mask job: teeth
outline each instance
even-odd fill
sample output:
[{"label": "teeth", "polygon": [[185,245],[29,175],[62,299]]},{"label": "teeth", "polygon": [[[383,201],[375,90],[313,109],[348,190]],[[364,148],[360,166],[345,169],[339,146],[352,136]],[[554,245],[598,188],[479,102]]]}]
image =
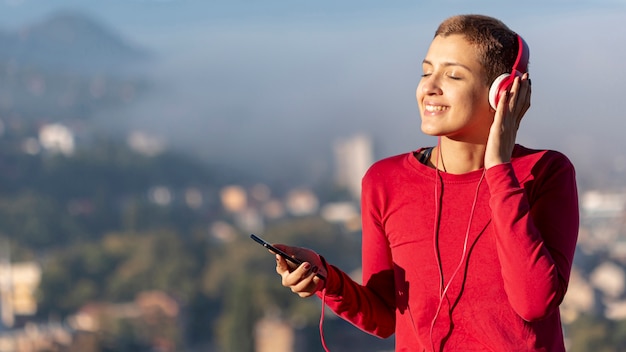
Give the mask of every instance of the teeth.
[{"label": "teeth", "polygon": [[442,106],[426,105],[425,108],[426,111],[433,112],[443,111],[448,109],[448,107]]}]

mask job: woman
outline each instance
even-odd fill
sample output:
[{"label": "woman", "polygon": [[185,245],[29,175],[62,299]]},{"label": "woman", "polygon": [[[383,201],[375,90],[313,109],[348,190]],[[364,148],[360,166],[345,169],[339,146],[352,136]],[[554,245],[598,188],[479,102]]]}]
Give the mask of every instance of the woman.
[{"label": "woman", "polygon": [[[303,297],[317,294],[340,316],[372,335],[387,337],[396,333],[396,351],[565,351],[558,307],[566,292],[578,234],[578,203],[574,168],[566,156],[554,151],[528,149],[515,143],[517,131],[523,116],[530,106],[531,84],[527,71],[528,49],[522,39],[497,19],[477,14],[450,17],[439,26],[423,62],[423,75],[416,92],[424,133],[438,137],[437,146],[384,159],[373,164],[363,178],[362,207],[363,237],[362,260],[363,284],[356,283],[339,269],[309,249],[277,245],[283,250],[306,262],[295,269],[278,255],[276,271],[282,276],[282,284]],[[498,77],[504,73],[513,73],[508,77]]]}]

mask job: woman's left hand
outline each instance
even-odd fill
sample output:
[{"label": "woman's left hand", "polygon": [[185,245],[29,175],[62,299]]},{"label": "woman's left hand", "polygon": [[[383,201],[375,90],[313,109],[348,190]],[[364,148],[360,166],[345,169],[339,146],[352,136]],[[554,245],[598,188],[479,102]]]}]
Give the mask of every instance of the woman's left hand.
[{"label": "woman's left hand", "polygon": [[509,92],[502,97],[499,102],[495,113],[494,120],[491,126],[487,143],[485,155],[484,165],[486,169],[510,161],[515,144],[517,132],[521,121],[526,111],[530,108],[531,92],[530,80],[528,77],[528,73],[524,73],[522,77],[516,77],[514,82]]}]

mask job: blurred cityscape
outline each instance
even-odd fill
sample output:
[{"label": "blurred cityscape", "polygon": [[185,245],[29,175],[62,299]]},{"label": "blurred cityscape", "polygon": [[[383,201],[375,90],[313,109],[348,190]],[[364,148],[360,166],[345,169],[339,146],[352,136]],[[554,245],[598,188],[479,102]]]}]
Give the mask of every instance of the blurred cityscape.
[{"label": "blurred cityscape", "polygon": [[[97,113],[132,104],[151,92],[154,83],[140,68],[152,59],[148,52],[129,46],[97,24],[79,16],[63,14],[15,33],[0,33],[0,129],[0,351],[228,351],[281,352],[321,350],[318,325],[322,307],[318,298],[300,299],[281,286],[271,256],[247,237],[256,232],[269,241],[311,247],[360,281],[360,179],[369,165],[377,159],[375,141],[369,134],[357,132],[336,140],[330,148],[329,172],[301,184],[289,177],[290,165],[281,165],[286,176],[281,180],[262,179],[233,165],[202,161],[171,148],[163,139],[135,129],[118,136],[101,132],[91,122]],[[580,188],[581,230],[568,293],[560,308],[570,351],[625,351],[626,343],[626,183],[616,178],[606,187]],[[324,334],[332,351],[393,351],[393,339],[380,340],[363,333],[329,313]],[[82,59],[73,63],[66,57]]]}]

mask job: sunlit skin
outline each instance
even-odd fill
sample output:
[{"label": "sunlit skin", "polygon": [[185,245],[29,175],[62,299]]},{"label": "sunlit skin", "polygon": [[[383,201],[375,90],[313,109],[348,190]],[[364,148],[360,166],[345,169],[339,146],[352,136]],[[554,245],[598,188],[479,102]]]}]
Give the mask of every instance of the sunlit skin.
[{"label": "sunlit skin", "polygon": [[487,138],[490,123],[493,117],[488,101],[488,86],[486,82],[484,70],[480,63],[473,47],[460,35],[453,35],[446,37],[437,36],[433,41],[422,64],[423,74],[416,91],[416,96],[420,113],[422,118],[422,130],[425,134],[437,136],[445,136],[450,139],[472,143],[484,143]]},{"label": "sunlit skin", "polygon": [[[426,134],[440,137],[440,142],[431,155],[431,164],[446,172],[460,174],[482,169],[487,169],[510,161],[518,129],[523,116],[530,106],[530,83],[527,73],[516,79],[509,93],[501,98],[496,110],[491,109],[488,100],[489,85],[485,76],[485,71],[478,58],[477,51],[462,35],[452,35],[445,37],[438,36],[434,38],[423,62],[423,76],[415,92],[422,120],[421,129]],[[276,256],[276,271],[282,278],[282,284],[301,297],[308,297],[324,287],[324,281],[315,276],[318,271],[325,277],[326,273],[320,258],[315,252],[307,249],[280,245],[275,246],[305,262],[298,267],[293,269],[281,256]]]},{"label": "sunlit skin", "polygon": [[291,254],[304,261],[298,268],[292,268],[284,258],[276,254],[276,271],[282,278],[282,285],[286,287],[290,287],[292,292],[296,293],[301,297],[308,297],[313,295],[324,287],[325,282],[315,275],[319,272],[323,277],[327,277],[327,273],[320,258],[314,251],[303,248],[284,246],[277,243],[277,248]]},{"label": "sunlit skin", "polygon": [[434,38],[422,64],[423,76],[416,90],[416,96],[422,120],[422,131],[426,134],[441,137],[440,144],[432,154],[431,163],[448,172],[459,174],[490,167],[510,161],[519,124],[524,114],[530,106],[530,87],[527,74],[516,80],[508,96],[502,99],[496,111],[490,108],[488,101],[489,86],[485,76],[485,71],[480,62],[476,49],[461,35],[451,35],[446,37],[438,36]]}]

